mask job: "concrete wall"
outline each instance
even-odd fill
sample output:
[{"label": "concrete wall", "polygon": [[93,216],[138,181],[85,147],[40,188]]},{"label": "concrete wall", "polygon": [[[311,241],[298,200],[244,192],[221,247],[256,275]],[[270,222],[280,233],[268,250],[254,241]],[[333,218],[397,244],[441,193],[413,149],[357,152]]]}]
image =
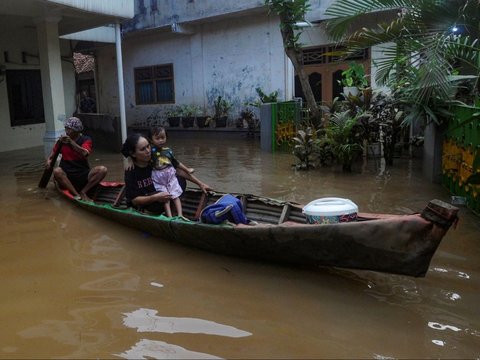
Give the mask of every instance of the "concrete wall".
[{"label": "concrete wall", "polygon": [[[146,32],[127,36],[123,42],[123,56],[127,120],[128,124],[144,120],[154,111],[159,108],[166,111],[171,105],[135,105],[134,68],[149,65],[173,63],[175,78],[175,104],[195,104],[205,108],[213,115],[213,102],[218,96],[222,96],[234,103],[230,118],[234,119],[245,103],[259,99],[254,88],[259,87],[268,93],[279,90],[280,100],[285,98],[286,64],[281,37],[275,18],[257,15],[227,19],[197,26],[193,35],[184,35],[161,32]],[[97,54],[100,104],[100,111],[118,115],[118,97],[114,48],[111,46],[100,49]]]},{"label": "concrete wall", "polygon": [[[43,138],[45,134],[45,124],[37,124],[11,127],[7,92],[6,79],[0,83],[0,152],[14,150],[23,148],[43,145]],[[0,33],[0,64],[5,65],[7,70],[40,69],[39,63],[39,59],[35,57],[26,57],[26,63],[22,62],[21,52],[25,51],[31,54],[38,54],[38,47],[36,30],[29,28],[16,29],[13,33],[4,29]],[[68,117],[75,111],[75,77],[72,63],[62,61],[62,67],[64,79],[65,104]],[[69,56],[69,43],[66,41],[61,41],[62,55]],[[8,52],[9,62],[5,63],[3,56],[5,50]]]},{"label": "concrete wall", "polygon": [[232,112],[234,114],[239,112],[246,102],[253,102],[259,98],[254,88],[260,87],[264,92],[268,93],[279,90],[279,99],[285,99],[285,81],[286,71],[284,50],[278,25],[275,21],[264,16],[245,17],[218,23],[212,23],[204,25],[202,30],[203,38],[204,92],[207,104],[210,108],[217,96],[223,96],[229,99],[234,105]]},{"label": "concrete wall", "polygon": [[[145,14],[141,14],[137,7],[136,27],[144,30],[138,31],[128,30],[123,40],[123,57],[127,121],[127,125],[144,121],[154,112],[159,111],[160,115],[172,105],[137,105],[135,99],[134,68],[151,65],[173,63],[175,78],[175,105],[184,104],[195,104],[206,108],[209,114],[213,114],[212,102],[220,95],[228,99],[234,104],[229,117],[233,121],[247,102],[252,102],[258,99],[255,88],[259,87],[266,93],[279,91],[279,100],[288,100],[292,98],[294,85],[292,65],[284,53],[278,19],[275,14],[268,15],[262,1],[247,0],[218,2],[214,1],[172,1],[157,1],[159,8],[158,13],[151,11],[149,0],[144,2],[146,7]],[[115,52],[113,46],[107,46],[97,51],[100,106],[100,112],[118,115],[118,97]],[[333,43],[319,27],[306,28],[300,40],[307,47]],[[169,21],[172,14],[180,14],[177,21],[198,19],[188,24],[189,34],[173,33],[169,27],[160,27]],[[310,21],[320,18],[330,1],[311,1],[312,11],[309,15]],[[165,17],[160,21],[154,19],[160,14]]]},{"label": "concrete wall", "polygon": [[92,13],[109,15],[130,18],[133,16],[134,8],[134,1],[130,0],[47,0],[47,2],[63,5],[73,8]]},{"label": "concrete wall", "polygon": [[208,18],[212,18],[229,14],[236,14],[253,9],[264,8],[264,0],[225,0],[221,1],[215,0],[156,0],[157,10],[153,9],[151,0],[144,0],[144,8],[142,9],[138,0],[135,0],[135,17],[131,20],[124,22],[124,30],[127,32],[142,29],[169,26],[173,23],[183,23],[188,22],[203,21]]}]

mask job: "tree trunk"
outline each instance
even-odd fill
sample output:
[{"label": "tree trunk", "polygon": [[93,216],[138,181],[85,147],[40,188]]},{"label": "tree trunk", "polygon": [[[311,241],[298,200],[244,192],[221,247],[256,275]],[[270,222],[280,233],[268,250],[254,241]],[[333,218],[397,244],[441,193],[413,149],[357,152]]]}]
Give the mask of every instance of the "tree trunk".
[{"label": "tree trunk", "polygon": [[300,54],[292,48],[284,50],[291,61],[299,78],[300,83],[310,111],[311,117],[316,128],[318,128],[321,124],[321,114],[314,97],[308,78],[302,65],[301,64],[301,54]]},{"label": "tree trunk", "polygon": [[[289,44],[294,44],[294,32],[290,28],[286,27],[281,29],[281,31],[285,52],[286,54],[292,62],[294,68],[299,78],[303,92],[310,110],[310,115],[314,125],[317,129],[321,124],[321,112],[315,100],[309,81],[302,64],[302,54],[300,50],[296,49]],[[289,20],[280,16],[281,23],[288,23]]]}]

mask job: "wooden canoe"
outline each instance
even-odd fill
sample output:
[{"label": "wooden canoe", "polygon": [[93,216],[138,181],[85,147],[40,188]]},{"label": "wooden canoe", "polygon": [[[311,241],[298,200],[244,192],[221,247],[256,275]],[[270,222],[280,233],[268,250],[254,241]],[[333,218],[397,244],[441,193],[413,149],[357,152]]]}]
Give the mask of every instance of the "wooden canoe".
[{"label": "wooden canoe", "polygon": [[175,217],[171,218],[143,213],[127,207],[122,195],[123,183],[103,182],[97,189],[94,199],[95,203],[76,200],[67,190],[61,190],[62,194],[80,207],[104,217],[178,243],[221,254],[251,258],[274,262],[307,266],[328,266],[353,269],[361,269],[419,277],[425,276],[432,258],[440,242],[452,224],[456,223],[458,209],[439,200],[432,200],[421,213],[409,215],[395,215],[359,213],[357,221],[337,224],[308,224],[299,204],[248,194],[235,194],[242,202],[245,215],[258,224],[249,225],[226,223],[218,225],[197,222],[201,210],[221,197],[223,193],[213,192],[206,196],[200,191],[195,189],[187,189],[182,196],[183,213],[190,221]]}]

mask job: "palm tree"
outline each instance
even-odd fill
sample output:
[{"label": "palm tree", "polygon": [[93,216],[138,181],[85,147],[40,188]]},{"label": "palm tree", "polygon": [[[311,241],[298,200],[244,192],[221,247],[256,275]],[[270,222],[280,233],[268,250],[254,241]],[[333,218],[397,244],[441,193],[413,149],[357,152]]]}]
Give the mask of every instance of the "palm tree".
[{"label": "palm tree", "polygon": [[[478,77],[480,70],[479,34],[480,30],[480,0],[334,0],[325,13],[333,18],[324,22],[329,35],[346,45],[350,54],[373,45],[385,45],[393,43],[397,46],[384,46],[384,57],[375,61],[377,66],[376,82],[389,85],[393,82],[402,88],[401,96],[404,102],[416,105],[417,109],[423,107],[427,114],[432,101],[452,99],[452,88],[461,80],[474,80],[473,89],[478,89]],[[381,18],[390,19],[371,27],[353,31],[354,22],[366,15],[379,13],[390,14]],[[458,73],[469,74],[460,76]]]}]

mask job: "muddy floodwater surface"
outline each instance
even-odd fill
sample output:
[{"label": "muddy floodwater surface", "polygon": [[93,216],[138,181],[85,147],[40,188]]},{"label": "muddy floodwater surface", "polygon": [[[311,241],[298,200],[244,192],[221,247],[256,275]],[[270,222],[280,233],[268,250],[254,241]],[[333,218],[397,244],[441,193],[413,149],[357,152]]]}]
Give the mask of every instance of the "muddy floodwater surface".
[{"label": "muddy floodwater surface", "polygon": [[[61,198],[50,183],[47,189],[37,189],[37,183],[43,171],[43,147],[0,154],[0,235],[0,285],[0,358],[150,358],[154,359],[205,358],[315,358],[430,358],[459,359],[480,357],[480,219],[462,207],[458,227],[449,231],[435,254],[425,279],[371,272],[329,268],[301,269],[221,256],[182,246],[88,213]],[[362,211],[404,214],[421,211],[428,201],[435,198],[449,202],[450,194],[439,185],[428,182],[422,175],[422,159],[395,159],[394,166],[382,170],[379,160],[356,163],[352,173],[346,174],[339,169],[315,169],[307,172],[291,169],[295,159],[289,152],[272,154],[261,152],[259,141],[222,133],[199,135],[171,132],[168,142],[181,162],[196,169],[195,174],[215,189],[227,192],[247,192],[305,204],[317,198],[331,196],[350,198]],[[105,164],[109,170],[107,180],[123,180],[122,158],[119,154],[97,151],[90,158],[91,165]]]}]

